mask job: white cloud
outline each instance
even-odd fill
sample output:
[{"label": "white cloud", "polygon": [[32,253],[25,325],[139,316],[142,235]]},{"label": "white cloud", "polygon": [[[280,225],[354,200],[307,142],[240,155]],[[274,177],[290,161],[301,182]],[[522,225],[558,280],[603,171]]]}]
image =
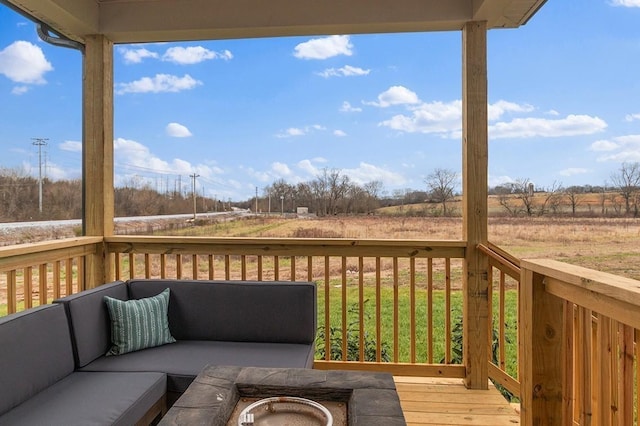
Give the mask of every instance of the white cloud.
[{"label": "white cloud", "polygon": [[321,157],[310,159],[301,160],[297,163],[297,167],[308,174],[312,176],[317,176],[321,170],[315,163],[325,163],[328,161]]},{"label": "white cloud", "polygon": [[637,113],[633,114],[629,114],[625,116],[625,120],[629,122],[636,120],[640,120],[640,113]]},{"label": "white cloud", "polygon": [[585,168],[567,168],[561,171],[558,173],[562,176],[567,176],[567,177],[576,175],[589,173],[589,170]]},{"label": "white cloud", "polygon": [[488,180],[489,182],[489,187],[494,187],[500,185],[502,185],[515,182],[515,180],[509,176],[504,175],[500,176],[494,176],[490,175]]},{"label": "white cloud", "polygon": [[610,4],[614,6],[631,7],[640,7],[640,0],[611,0]]},{"label": "white cloud", "polygon": [[384,187],[393,186],[398,186],[406,184],[406,180],[402,175],[365,162],[361,162],[357,168],[343,170],[343,174],[347,175],[356,183],[360,185],[369,182],[377,180],[383,182]]},{"label": "white cloud", "polygon": [[161,60],[183,65],[200,63],[206,60],[219,59],[229,60],[233,58],[232,54],[228,49],[220,52],[216,52],[200,46],[183,47],[177,46],[179,47],[172,47],[166,50]]},{"label": "white cloud", "polygon": [[181,124],[174,122],[170,122],[166,127],[166,134],[172,137],[183,138],[193,136],[189,129],[185,126]]},{"label": "white cloud", "polygon": [[12,89],[11,93],[18,96],[24,94],[29,91],[30,88],[27,86],[16,86]]},{"label": "white cloud", "polygon": [[271,166],[271,168],[275,174],[282,177],[291,176],[292,172],[290,168],[285,164],[280,162],[274,162]]},{"label": "white cloud", "polygon": [[358,107],[353,107],[348,101],[344,101],[339,111],[342,112],[361,112],[362,110],[362,108]]},{"label": "white cloud", "polygon": [[278,138],[287,138],[292,137],[303,136],[308,134],[313,131],[322,131],[327,129],[325,127],[318,124],[310,125],[302,128],[292,127],[280,132],[275,135]]},{"label": "white cloud", "polygon": [[534,110],[533,106],[526,104],[519,104],[502,100],[500,100],[495,103],[488,105],[488,120],[493,121],[497,120],[502,117],[505,113],[512,112],[530,112]]},{"label": "white cloud", "polygon": [[489,131],[490,137],[495,139],[502,138],[554,137],[561,137],[594,134],[602,131],[607,127],[607,123],[598,117],[594,117],[586,115],[575,115],[571,114],[564,118],[558,119],[532,118],[518,118],[508,122],[501,122],[494,125],[490,126]]},{"label": "white cloud", "polygon": [[135,93],[150,93],[179,92],[185,90],[189,90],[203,84],[201,81],[193,79],[190,75],[186,74],[182,77],[166,74],[158,74],[153,77],[144,77],[138,80],[128,83],[117,83],[116,94]]},{"label": "white cloud", "polygon": [[153,58],[157,59],[159,57],[158,53],[150,51],[144,48],[135,49],[121,48],[119,50],[122,55],[126,64],[140,63],[147,58]]},{"label": "white cloud", "polygon": [[605,140],[599,140],[594,142],[593,142],[590,147],[591,152],[592,151],[612,151],[618,148],[620,146],[616,143],[611,141]]},{"label": "white cloud", "polygon": [[461,101],[458,100],[447,103],[437,101],[429,103],[424,103],[413,109],[411,115],[397,115],[388,120],[383,121],[378,125],[388,127],[392,129],[410,133],[434,133],[449,134],[460,131],[461,127]]},{"label": "white cloud", "polygon": [[557,111],[552,109],[548,111],[545,113],[552,116],[558,116],[561,114]]},{"label": "white cloud", "polygon": [[347,136],[347,133],[341,130],[336,130],[333,132],[334,136],[340,137],[344,137]]},{"label": "white cloud", "polygon": [[416,93],[402,86],[393,86],[378,95],[378,102],[365,102],[365,104],[385,108],[394,105],[419,104],[420,101]]},{"label": "white cloud", "polygon": [[341,68],[329,68],[317,74],[325,78],[334,77],[362,76],[368,75],[370,72],[369,68],[366,70],[358,67],[354,67],[349,65],[347,65]]},{"label": "white cloud", "polygon": [[31,84],[45,84],[44,74],[49,71],[53,70],[53,66],[46,58],[41,48],[38,46],[26,41],[16,41],[0,51],[0,73],[16,83]]},{"label": "white cloud", "polygon": [[64,150],[62,151],[77,152],[81,152],[82,150],[82,142],[76,141],[66,141],[60,144],[59,145],[59,149]]},{"label": "white cloud", "polygon": [[151,152],[148,147],[136,141],[117,137],[114,141],[114,148],[117,177],[119,183],[134,176],[150,172],[155,175],[160,174],[164,174],[187,175],[195,172],[205,179],[211,179],[219,172],[207,164],[192,164],[188,161],[177,158],[169,161],[160,158]]},{"label": "white cloud", "polygon": [[302,59],[325,59],[340,55],[352,56],[353,52],[352,50],[353,46],[348,35],[334,35],[327,37],[314,39],[298,44],[294,49],[294,57]]},{"label": "white cloud", "polygon": [[630,135],[615,137],[610,141],[605,140],[597,141],[592,144],[590,149],[594,151],[608,152],[597,159],[600,161],[631,162],[640,161],[640,134],[637,135]]}]

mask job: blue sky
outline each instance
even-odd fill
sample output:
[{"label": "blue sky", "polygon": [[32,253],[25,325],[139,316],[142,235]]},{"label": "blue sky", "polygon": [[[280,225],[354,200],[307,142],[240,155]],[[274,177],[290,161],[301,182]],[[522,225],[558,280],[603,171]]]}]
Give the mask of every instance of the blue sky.
[{"label": "blue sky", "polygon": [[[342,35],[267,39],[229,40],[166,44],[118,45],[114,48],[116,184],[146,183],[160,190],[174,190],[179,183],[190,191],[189,174],[198,173],[198,192],[224,199],[245,200],[280,178],[293,183],[312,180],[323,168],[338,169],[359,184],[379,179],[388,193],[404,188],[425,189],[424,178],[438,167],[461,171],[461,32],[378,35]],[[490,30],[488,40],[489,78],[489,177],[491,186],[518,179],[529,179],[539,187],[550,187],[553,183],[604,185],[623,163],[640,161],[640,0],[551,0],[524,26],[515,30]],[[39,40],[33,23],[0,5],[0,166],[38,175],[38,151],[31,138],[49,138],[43,152],[47,178],[73,179],[81,176],[81,55],[77,51],[51,46]]]}]

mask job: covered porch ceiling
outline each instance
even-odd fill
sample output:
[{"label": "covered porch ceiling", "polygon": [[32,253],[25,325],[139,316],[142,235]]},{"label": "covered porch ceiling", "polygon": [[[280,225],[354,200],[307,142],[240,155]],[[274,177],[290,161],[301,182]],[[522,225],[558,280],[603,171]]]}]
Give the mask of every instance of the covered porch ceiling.
[{"label": "covered porch ceiling", "polygon": [[63,36],[81,42],[89,35],[102,34],[115,43],[128,43],[266,37],[305,35],[444,31],[460,31],[467,21],[487,21],[487,28],[515,28],[526,23],[547,0],[271,0],[17,0],[2,0],[45,24]]}]

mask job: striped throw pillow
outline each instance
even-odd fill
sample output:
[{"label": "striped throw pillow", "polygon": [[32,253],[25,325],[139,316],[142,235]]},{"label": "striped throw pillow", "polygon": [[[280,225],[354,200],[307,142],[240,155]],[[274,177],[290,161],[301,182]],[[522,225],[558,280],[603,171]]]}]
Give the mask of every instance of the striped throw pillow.
[{"label": "striped throw pillow", "polygon": [[169,287],[156,296],[134,300],[123,301],[106,296],[103,296],[108,309],[111,321],[111,337],[112,345],[106,356],[119,355],[151,347],[172,343],[176,341],[170,333],[168,322],[168,307],[170,291]]}]

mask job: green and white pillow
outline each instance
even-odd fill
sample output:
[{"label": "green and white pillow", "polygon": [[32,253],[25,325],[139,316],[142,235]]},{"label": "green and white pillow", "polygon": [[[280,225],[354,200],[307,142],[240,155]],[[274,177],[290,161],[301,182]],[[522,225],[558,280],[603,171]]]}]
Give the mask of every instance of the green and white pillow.
[{"label": "green and white pillow", "polygon": [[106,356],[119,355],[143,349],[176,342],[170,332],[168,322],[168,307],[170,291],[168,288],[156,296],[134,300],[123,301],[106,296],[103,296],[108,309],[111,321],[111,337],[112,345]]}]

